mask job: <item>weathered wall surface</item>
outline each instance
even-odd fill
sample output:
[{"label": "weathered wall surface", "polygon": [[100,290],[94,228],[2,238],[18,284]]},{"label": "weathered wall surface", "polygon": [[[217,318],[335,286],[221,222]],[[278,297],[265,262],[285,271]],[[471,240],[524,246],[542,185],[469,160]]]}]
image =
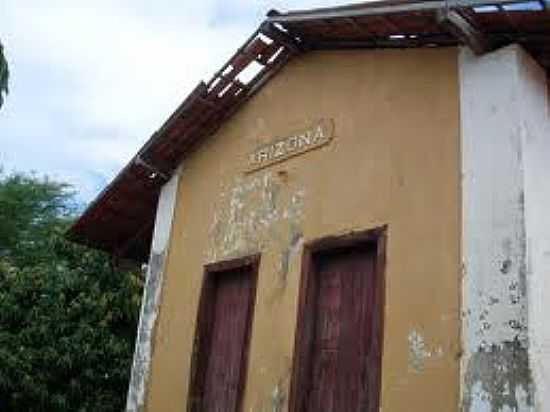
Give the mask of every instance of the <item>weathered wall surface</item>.
[{"label": "weathered wall surface", "polygon": [[[388,225],[385,320],[381,408],[386,411],[454,411],[459,405],[460,167],[457,49],[436,50],[354,51],[311,53],[292,61],[272,81],[181,166],[177,206],[168,256],[146,405],[148,411],[180,411],[185,408],[194,331],[204,263],[261,252],[261,260],[243,411],[286,411],[293,350],[302,247],[305,242],[322,237]],[[249,155],[257,145],[301,129],[322,118],[334,119],[335,133],[330,144],[259,171],[245,175]]]},{"label": "weathered wall surface", "polygon": [[158,203],[150,257],[145,282],[139,323],[126,407],[126,412],[138,412],[143,410],[147,390],[150,371],[152,350],[154,344],[156,323],[160,306],[166,255],[168,250],[170,236],[177,197],[178,179],[177,172],[162,188]]},{"label": "weathered wall surface", "polygon": [[528,315],[530,367],[533,379],[535,394],[534,399],[535,411],[540,412],[550,409],[550,251],[550,113],[546,73],[522,50],[518,48],[519,72],[519,85],[522,98],[520,107],[521,119],[520,128],[524,166],[524,176],[526,240],[526,268],[528,283]]},{"label": "weathered wall surface", "polygon": [[547,216],[550,199],[547,183],[542,179],[548,175],[549,143],[545,76],[518,46],[511,46],[478,58],[465,48],[460,53],[463,193],[463,303],[462,410],[467,411],[519,411],[544,410],[542,401],[533,395],[548,384],[548,346],[549,328],[543,324],[543,299],[550,296],[548,283],[550,222]]}]

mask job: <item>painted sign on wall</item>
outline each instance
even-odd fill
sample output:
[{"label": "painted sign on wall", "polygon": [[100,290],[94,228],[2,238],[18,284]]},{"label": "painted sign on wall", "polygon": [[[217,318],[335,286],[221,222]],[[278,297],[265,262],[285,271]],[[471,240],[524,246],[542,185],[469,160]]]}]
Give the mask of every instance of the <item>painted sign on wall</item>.
[{"label": "painted sign on wall", "polygon": [[247,172],[251,172],[285,160],[313,149],[318,148],[327,144],[332,140],[334,133],[334,123],[332,119],[321,119],[309,127],[291,135],[274,139],[268,143],[257,147],[248,157],[248,163]]}]

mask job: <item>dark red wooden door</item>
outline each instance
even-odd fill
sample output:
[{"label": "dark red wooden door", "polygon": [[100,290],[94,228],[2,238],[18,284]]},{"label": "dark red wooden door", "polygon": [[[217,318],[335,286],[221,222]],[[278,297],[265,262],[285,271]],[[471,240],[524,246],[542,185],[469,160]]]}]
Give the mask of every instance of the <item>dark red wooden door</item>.
[{"label": "dark red wooden door", "polygon": [[244,382],[252,307],[255,291],[255,274],[252,267],[239,267],[209,275],[203,296],[199,317],[199,337],[198,359],[196,365],[198,369],[195,387],[191,390],[199,400],[189,409],[198,411],[219,412],[233,412],[238,410]]},{"label": "dark red wooden door", "polygon": [[372,338],[372,305],[374,294],[375,252],[361,248],[354,248],[326,252],[317,256],[314,263],[315,272],[313,313],[309,379],[306,387],[305,410],[313,412],[358,412],[367,410],[368,403],[367,392],[369,343]]}]

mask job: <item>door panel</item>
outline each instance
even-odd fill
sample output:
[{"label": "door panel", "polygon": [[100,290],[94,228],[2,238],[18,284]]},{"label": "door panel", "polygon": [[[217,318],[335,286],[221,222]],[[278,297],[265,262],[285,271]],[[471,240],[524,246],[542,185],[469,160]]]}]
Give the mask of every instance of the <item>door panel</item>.
[{"label": "door panel", "polygon": [[193,411],[224,412],[238,411],[246,372],[246,359],[255,291],[256,268],[248,265],[243,267],[235,267],[206,275],[199,313],[197,336],[195,365],[196,373],[192,384],[189,409]]},{"label": "door panel", "polygon": [[381,356],[382,273],[383,231],[365,234],[366,239],[332,239],[307,246],[304,255],[302,281],[300,295],[290,410],[294,412],[367,412],[378,411]]},{"label": "door panel", "polygon": [[372,289],[368,287],[368,280],[373,278],[374,270],[374,255],[358,249],[344,250],[322,255],[317,258],[318,289],[317,293],[312,350],[312,372],[308,397],[308,411],[353,412],[363,410],[362,406],[365,402],[366,388],[365,359],[367,355],[367,343],[369,339],[369,311]]}]

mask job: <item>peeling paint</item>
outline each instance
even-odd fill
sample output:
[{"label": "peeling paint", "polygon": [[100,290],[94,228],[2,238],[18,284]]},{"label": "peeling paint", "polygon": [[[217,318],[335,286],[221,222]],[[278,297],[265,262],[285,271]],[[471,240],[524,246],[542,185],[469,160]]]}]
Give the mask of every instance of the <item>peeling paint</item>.
[{"label": "peeling paint", "polygon": [[289,258],[294,251],[302,236],[301,231],[305,194],[304,190],[288,190],[288,185],[285,179],[270,172],[260,174],[235,178],[228,187],[221,190],[218,202],[215,207],[214,217],[209,231],[210,243],[207,254],[207,261],[214,261],[254,253],[265,248],[268,243],[275,243],[283,257],[279,270],[283,285],[288,269],[288,258],[285,263],[285,257]]},{"label": "peeling paint", "polygon": [[412,330],[408,336],[409,360],[408,365],[414,372],[418,373],[424,370],[426,361],[431,358],[439,358],[443,356],[443,351],[442,347],[430,348],[426,342],[424,337],[416,330]]},{"label": "peeling paint", "polygon": [[280,262],[280,283],[282,288],[286,287],[287,276],[289,271],[290,263],[293,257],[296,256],[299,252],[303,243],[303,237],[302,233],[295,232],[291,234],[291,238],[288,247],[282,252]]},{"label": "peeling paint", "polygon": [[178,183],[178,175],[176,174],[162,188],[158,203],[151,251],[143,294],[142,303],[128,393],[126,407],[126,412],[142,412],[145,407],[153,347],[155,340],[156,323],[160,307],[164,270],[175,207]]},{"label": "peeling paint", "polygon": [[157,318],[160,301],[161,283],[161,273],[164,265],[165,255],[161,254],[153,253],[150,258],[147,273],[146,283],[144,287],[142,307],[141,312],[131,374],[131,377],[127,400],[126,412],[136,412],[141,411],[145,403],[147,384],[154,339],[155,324]]},{"label": "peeling paint", "polygon": [[283,412],[287,399],[287,397],[285,391],[281,388],[280,384],[278,384],[273,391],[272,396],[272,412]]},{"label": "peeling paint", "polygon": [[268,399],[265,400],[263,404],[251,409],[251,412],[282,412],[288,410],[288,403],[289,399],[288,394],[288,388],[290,380],[290,368],[289,371],[285,377],[278,380],[277,384],[274,387]]}]

